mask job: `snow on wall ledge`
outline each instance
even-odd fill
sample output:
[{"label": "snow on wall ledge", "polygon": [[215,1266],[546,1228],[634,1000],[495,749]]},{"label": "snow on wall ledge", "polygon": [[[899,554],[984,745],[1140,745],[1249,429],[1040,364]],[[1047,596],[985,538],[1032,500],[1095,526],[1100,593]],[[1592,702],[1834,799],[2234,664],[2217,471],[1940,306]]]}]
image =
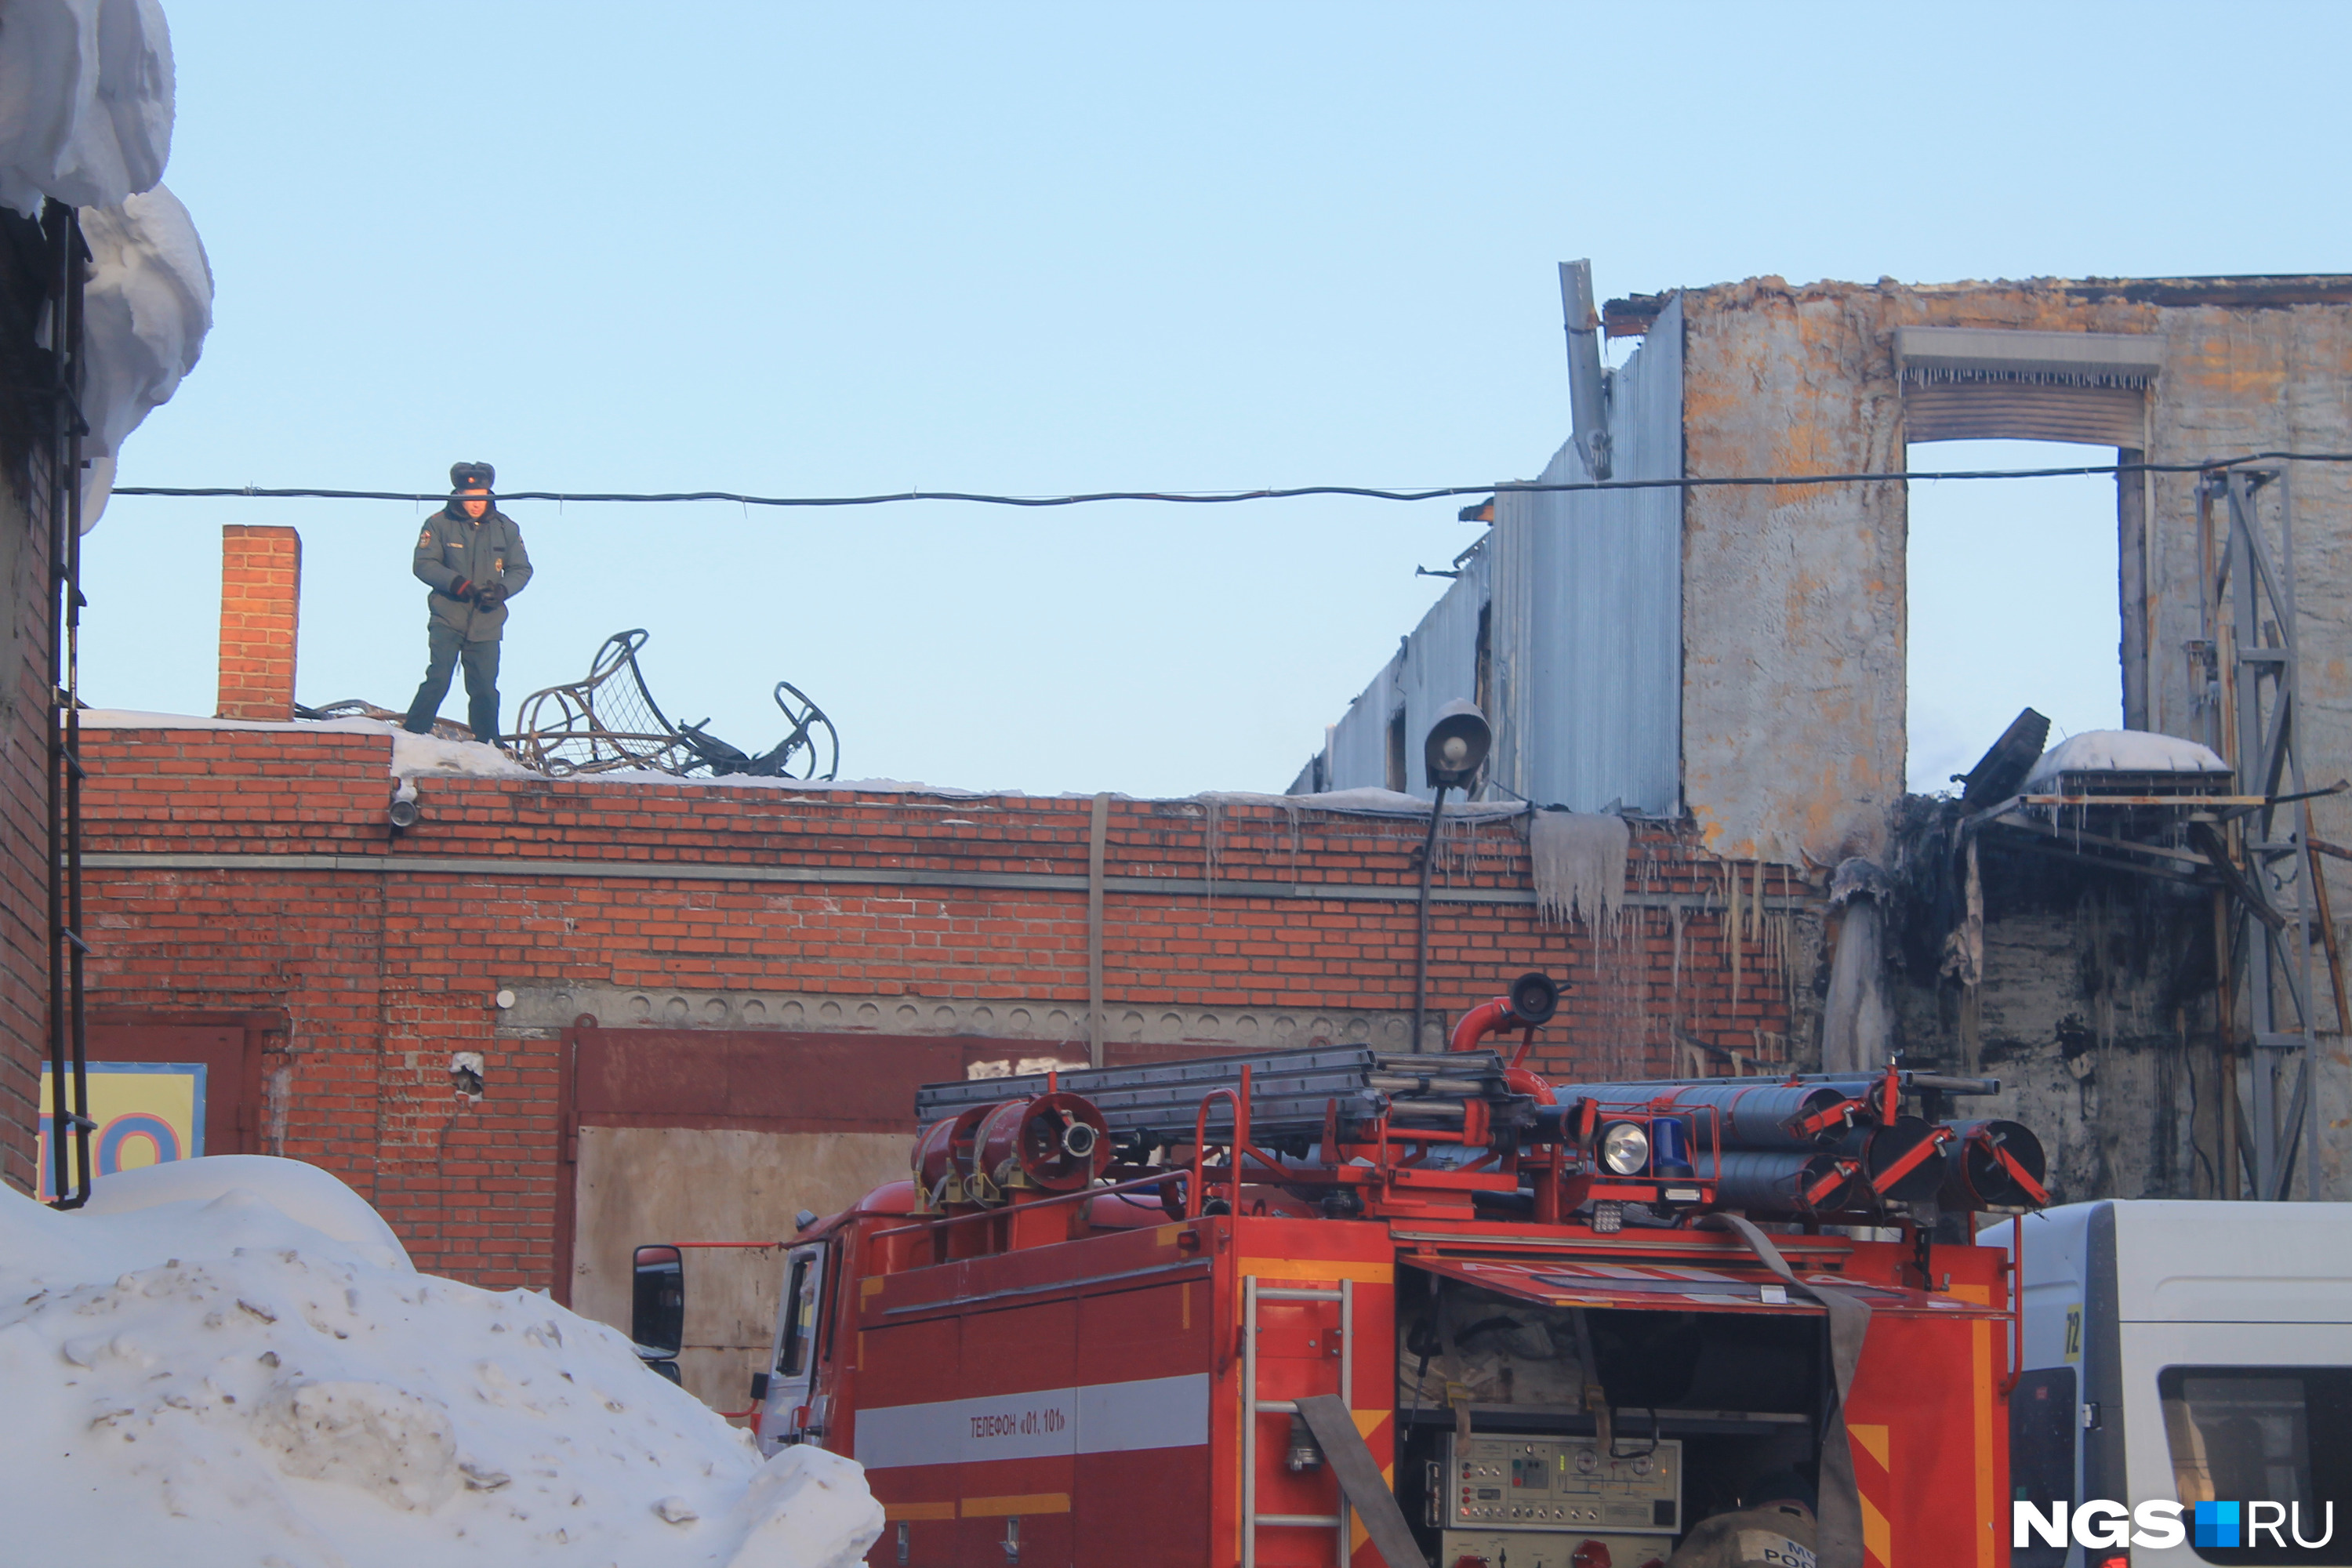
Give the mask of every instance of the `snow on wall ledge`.
[{"label": "snow on wall ledge", "polygon": [[198,360],[212,321],[214,282],[206,254],[185,207],[160,184],[116,206],[86,208],[80,217],[93,262],[86,286],[83,410],[89,427],[83,448],[92,466],[84,485],[82,527],[87,532],[105,509],[121,443],[153,409],[170,399]]},{"label": "snow on wall ledge", "polygon": [[879,1536],[883,1517],[853,1461],[801,1446],[763,1464],[747,1435],[641,1365],[623,1336],[529,1291],[496,1293],[417,1272],[369,1236],[383,1221],[331,1176],[294,1162],[238,1156],[226,1183],[209,1158],[100,1179],[93,1209],[62,1214],[0,1188],[0,1384],[11,1394],[11,1463],[0,1467],[0,1513],[21,1560],[414,1568],[417,1564],[669,1564],[733,1568],[850,1568]]},{"label": "snow on wall ledge", "polygon": [[160,184],[168,161],[175,112],[174,68],[169,29],[159,0],[0,0],[0,203],[33,217],[50,198],[78,208],[92,261],[85,289],[83,413],[89,426],[81,524],[86,532],[107,506],[121,441],[173,393],[196,362],[210,325],[214,289],[208,261],[186,208]]},{"label": "snow on wall ledge", "polygon": [[28,217],[37,215],[47,196],[74,206],[115,206],[157,184],[167,163],[174,117],[174,70],[168,26],[158,0],[7,0],[0,5],[0,201]]}]

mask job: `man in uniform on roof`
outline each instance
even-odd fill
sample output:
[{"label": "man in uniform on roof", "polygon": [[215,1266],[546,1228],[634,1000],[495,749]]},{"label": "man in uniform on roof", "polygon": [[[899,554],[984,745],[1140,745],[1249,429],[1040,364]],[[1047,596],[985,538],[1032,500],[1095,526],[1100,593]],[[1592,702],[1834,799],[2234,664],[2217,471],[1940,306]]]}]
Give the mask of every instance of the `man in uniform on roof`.
[{"label": "man in uniform on roof", "polygon": [[459,462],[450,469],[452,494],[446,507],[425,521],[414,554],[414,574],[428,585],[428,668],[404,721],[407,731],[427,735],[448,689],[455,667],[462,660],[467,700],[467,722],[478,741],[499,741],[497,677],[508,599],[526,585],[533,574],[519,527],[491,502],[495,471],[489,464]]}]

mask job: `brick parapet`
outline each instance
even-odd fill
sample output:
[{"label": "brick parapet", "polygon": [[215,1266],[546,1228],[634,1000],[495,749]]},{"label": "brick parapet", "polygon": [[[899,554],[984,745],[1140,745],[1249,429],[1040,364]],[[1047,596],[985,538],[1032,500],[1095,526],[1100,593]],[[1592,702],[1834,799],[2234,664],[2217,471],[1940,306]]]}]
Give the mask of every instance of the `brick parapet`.
[{"label": "brick parapet", "polygon": [[[565,780],[420,777],[421,822],[395,838],[386,821],[391,737],[371,731],[118,729],[93,732],[89,802],[94,1003],[115,1010],[278,1007],[289,1017],[283,1151],[342,1173],[383,1208],[425,1265],[497,1285],[547,1283],[552,1255],[556,1041],[501,1027],[491,996],[500,986],[645,988],[982,1000],[1085,1016],[1088,801],[1082,797],[954,797]],[[1113,801],[1106,843],[1105,999],[1109,1009],[1409,1009],[1420,824],[1251,800]],[[1783,868],[1767,868],[1763,890],[1780,913],[1747,933],[1737,997],[1724,914],[1732,875],[1749,902],[1757,871],[1697,854],[1683,826],[1638,823],[1626,883],[1635,900],[1611,931],[1538,922],[1520,823],[1506,819],[1450,826],[1442,839],[1430,968],[1433,1003],[1454,1012],[1526,968],[1546,968],[1576,986],[1533,1059],[1559,1076],[1662,1071],[1688,1043],[1777,1058],[1785,1051],[1791,1000],[1776,956],[1792,943],[1784,906],[1808,890]],[[446,1064],[461,1048],[490,1055],[497,1091],[476,1107],[451,1100]]]}]

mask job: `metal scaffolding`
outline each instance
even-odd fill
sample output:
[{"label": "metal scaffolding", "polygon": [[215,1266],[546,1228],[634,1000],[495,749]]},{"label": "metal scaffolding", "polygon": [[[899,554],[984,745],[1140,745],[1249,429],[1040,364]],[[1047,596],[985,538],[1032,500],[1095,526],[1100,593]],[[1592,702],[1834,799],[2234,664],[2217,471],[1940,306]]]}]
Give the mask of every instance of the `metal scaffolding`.
[{"label": "metal scaffolding", "polygon": [[2013,849],[2210,889],[2217,1010],[2210,1098],[2216,1197],[2290,1198],[2297,1173],[2316,1170],[2315,941],[2324,949],[2339,1034],[2351,1010],[2315,849],[2338,852],[2313,838],[2311,799],[2352,790],[2352,783],[2309,789],[2300,758],[2293,493],[2286,465],[2250,463],[2210,468],[2197,483],[2200,634],[2188,644],[2189,683],[2204,742],[2230,767],[2228,773],[2120,772],[2110,769],[2055,776],[1961,819],[1954,850],[1974,899],[1977,837]]},{"label": "metal scaffolding", "polygon": [[[2316,1172],[2312,945],[2326,898],[2313,857],[2310,805],[2300,754],[2293,489],[2285,466],[2244,465],[2209,471],[2197,486],[2200,574],[2200,638],[2190,649],[2192,683],[2200,687],[2206,742],[2234,766],[2238,790],[2262,803],[2218,830],[2234,901],[2218,895],[2219,1061],[2222,1196],[2283,1200],[2291,1195],[2297,1165]],[[2242,1057],[2250,1105],[2242,1105],[2237,1092]],[[2238,1026],[2236,996],[2245,997],[2246,1026]]]}]

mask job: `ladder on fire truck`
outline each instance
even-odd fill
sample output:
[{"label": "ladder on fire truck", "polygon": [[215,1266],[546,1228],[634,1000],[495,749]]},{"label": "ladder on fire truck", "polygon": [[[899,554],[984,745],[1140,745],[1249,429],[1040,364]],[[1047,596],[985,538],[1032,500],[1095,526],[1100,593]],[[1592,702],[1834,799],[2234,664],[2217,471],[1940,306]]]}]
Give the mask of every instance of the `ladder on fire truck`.
[{"label": "ladder on fire truck", "polygon": [[1333,1288],[1265,1286],[1255,1274],[1243,1276],[1242,1481],[1241,1510],[1243,1521],[1240,1568],[1255,1568],[1258,1530],[1265,1528],[1335,1529],[1339,1568],[1346,1568],[1349,1561],[1350,1512],[1344,1485],[1338,1487],[1338,1508],[1335,1515],[1261,1514],[1255,1510],[1259,1415],[1301,1415],[1297,1400],[1266,1400],[1260,1396],[1258,1360],[1259,1306],[1262,1301],[1337,1302],[1339,1309],[1339,1397],[1353,1414],[1354,1280],[1343,1279]]}]

